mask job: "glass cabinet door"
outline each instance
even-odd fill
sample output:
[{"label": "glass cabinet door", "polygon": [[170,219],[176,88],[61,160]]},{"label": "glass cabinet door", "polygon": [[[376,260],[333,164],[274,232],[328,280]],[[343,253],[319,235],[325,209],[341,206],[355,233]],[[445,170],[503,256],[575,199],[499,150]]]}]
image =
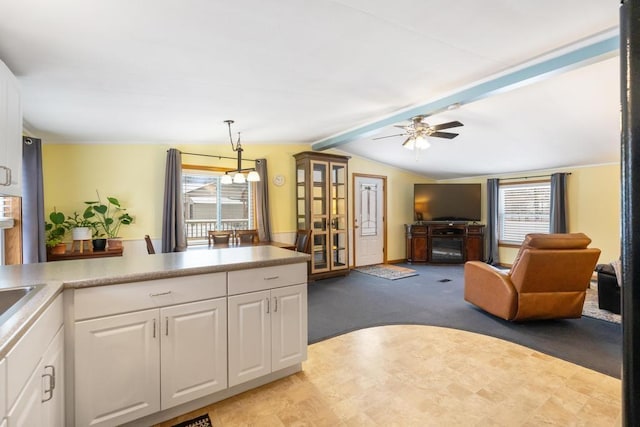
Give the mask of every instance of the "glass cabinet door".
[{"label": "glass cabinet door", "polygon": [[312,255],[312,272],[320,272],[329,270],[330,266],[329,257],[329,231],[328,227],[329,217],[329,200],[328,196],[329,192],[329,164],[325,162],[311,161],[311,215],[313,244]]},{"label": "glass cabinet door", "polygon": [[307,216],[309,213],[306,204],[307,195],[306,192],[306,169],[302,163],[298,163],[296,169],[296,213],[297,229],[309,229],[308,222],[309,218]]},{"label": "glass cabinet door", "polygon": [[330,170],[331,168],[331,192],[330,196],[331,210],[330,230],[331,238],[331,266],[332,270],[348,268],[347,221],[347,187],[346,164],[331,163]]}]

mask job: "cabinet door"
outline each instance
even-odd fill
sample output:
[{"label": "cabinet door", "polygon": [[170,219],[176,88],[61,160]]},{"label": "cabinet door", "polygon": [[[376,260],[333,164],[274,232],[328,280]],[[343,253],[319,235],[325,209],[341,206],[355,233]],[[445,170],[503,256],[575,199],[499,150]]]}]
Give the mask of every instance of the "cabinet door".
[{"label": "cabinet door", "polygon": [[30,377],[27,383],[9,413],[7,418],[9,427],[23,427],[42,426],[44,418],[44,408],[42,404],[42,374],[41,372],[42,364],[39,364]]},{"label": "cabinet door", "polygon": [[226,298],[202,301],[164,308],[159,311],[162,324],[161,343],[161,406],[163,410],[226,388],[227,384],[227,323]]},{"label": "cabinet door", "polygon": [[311,250],[312,257],[311,262],[311,272],[316,273],[330,270],[330,246],[329,217],[330,213],[329,206],[329,162],[311,161],[311,180],[310,184],[311,212],[312,243]]},{"label": "cabinet door", "polygon": [[4,64],[0,62],[0,177],[0,193],[17,196],[21,196],[21,188],[20,184],[22,165],[22,114],[20,92],[18,81]]},{"label": "cabinet door", "polygon": [[75,391],[76,425],[112,425],[124,423],[160,410],[159,324],[158,319],[159,310],[154,309],[84,321],[76,322],[75,333]]},{"label": "cabinet door", "polygon": [[426,262],[428,257],[428,239],[426,235],[413,235],[412,240],[412,262]]},{"label": "cabinet door", "polygon": [[273,310],[271,318],[272,326],[272,370],[275,371],[304,361],[307,357],[308,334],[307,323],[307,284],[274,289],[271,292]]},{"label": "cabinet door", "polygon": [[228,363],[229,387],[231,387],[267,374],[271,373],[271,352],[270,291],[260,291],[228,297],[228,332],[229,358]]},{"label": "cabinet door", "polygon": [[347,171],[346,164],[340,163],[330,163],[330,239],[331,243],[330,248],[330,264],[331,270],[339,270],[348,268],[348,247],[347,224]]},{"label": "cabinet door", "polygon": [[64,380],[65,376],[64,363],[64,330],[61,328],[47,350],[43,358],[41,371],[42,385],[41,397],[43,408],[43,426],[58,427],[63,427],[65,424],[65,385]]}]

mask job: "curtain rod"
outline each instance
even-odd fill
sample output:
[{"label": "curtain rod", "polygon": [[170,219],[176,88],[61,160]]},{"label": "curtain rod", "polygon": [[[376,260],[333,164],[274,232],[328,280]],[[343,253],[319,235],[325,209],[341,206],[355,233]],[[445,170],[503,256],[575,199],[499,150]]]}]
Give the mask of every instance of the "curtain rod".
[{"label": "curtain rod", "polygon": [[[504,178],[498,178],[499,181],[514,180],[524,179],[539,178],[546,177],[550,177],[553,175],[551,174],[546,174],[546,175],[526,176],[522,177]],[[571,173],[564,173],[567,175],[571,175]]]},{"label": "curtain rod", "polygon": [[[215,158],[222,159],[226,159],[237,160],[237,157],[232,157],[216,155],[212,155],[196,153],[182,152],[181,153],[181,154],[188,155],[199,156]],[[242,160],[245,161],[251,161],[255,162],[258,160],[252,159],[243,158]]]}]

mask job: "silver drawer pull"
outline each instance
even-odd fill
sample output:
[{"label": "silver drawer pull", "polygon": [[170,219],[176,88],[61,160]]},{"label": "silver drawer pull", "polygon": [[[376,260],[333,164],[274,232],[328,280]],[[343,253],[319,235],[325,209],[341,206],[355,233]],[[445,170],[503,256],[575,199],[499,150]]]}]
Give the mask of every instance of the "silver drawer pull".
[{"label": "silver drawer pull", "polygon": [[3,169],[5,172],[5,181],[4,183],[0,183],[0,185],[9,186],[11,185],[12,181],[11,173],[11,169],[7,167],[3,166],[0,166],[0,169]]},{"label": "silver drawer pull", "polygon": [[279,278],[279,276],[273,276],[269,277],[265,277],[264,280],[274,280]]},{"label": "silver drawer pull", "polygon": [[148,295],[151,297],[153,297],[167,295],[171,294],[171,291],[165,291],[167,292],[154,293]]}]

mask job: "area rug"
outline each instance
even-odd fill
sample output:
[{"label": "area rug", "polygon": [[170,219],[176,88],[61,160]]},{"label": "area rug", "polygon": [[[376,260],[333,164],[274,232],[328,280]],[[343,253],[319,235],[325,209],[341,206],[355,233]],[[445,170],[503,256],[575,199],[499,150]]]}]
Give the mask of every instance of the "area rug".
[{"label": "area rug", "polygon": [[203,415],[199,416],[190,420],[182,422],[173,426],[174,427],[213,427],[211,422],[208,413]]},{"label": "area rug", "polygon": [[621,315],[604,310],[599,309],[598,302],[597,283],[593,280],[587,291],[582,315],[585,316],[620,324],[621,322]]},{"label": "area rug", "polygon": [[395,280],[419,275],[415,270],[408,268],[387,264],[378,264],[378,265],[358,267],[354,270],[367,274],[391,280]]}]

